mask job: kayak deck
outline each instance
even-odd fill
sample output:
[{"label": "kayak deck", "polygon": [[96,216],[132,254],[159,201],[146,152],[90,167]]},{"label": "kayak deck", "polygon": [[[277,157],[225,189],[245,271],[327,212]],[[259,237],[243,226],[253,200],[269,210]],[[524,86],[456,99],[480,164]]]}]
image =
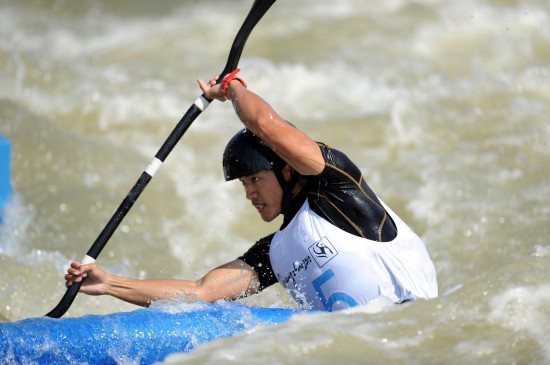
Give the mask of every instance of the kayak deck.
[{"label": "kayak deck", "polygon": [[147,309],[140,309],[130,312],[122,312],[105,315],[89,315],[81,317],[56,319],[45,317],[27,319],[12,323],[0,323],[0,357],[9,363],[70,364],[76,363],[103,364],[137,361],[142,364],[150,364],[162,360],[171,353],[190,351],[202,343],[209,342],[219,338],[229,337],[260,325],[275,325],[286,321],[293,315],[304,311],[292,309],[272,308],[254,308],[237,303],[189,304],[189,309],[175,313],[166,311],[161,308]]}]

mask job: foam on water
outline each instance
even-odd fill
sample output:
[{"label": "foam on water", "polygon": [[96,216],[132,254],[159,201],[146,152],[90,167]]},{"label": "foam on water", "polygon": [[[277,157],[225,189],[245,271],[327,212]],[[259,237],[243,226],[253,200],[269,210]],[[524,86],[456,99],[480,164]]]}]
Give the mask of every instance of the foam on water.
[{"label": "foam on water", "polygon": [[535,286],[523,286],[511,288],[490,299],[491,309],[488,317],[491,322],[501,324],[517,332],[527,332],[531,338],[535,339],[540,345],[545,354],[546,359],[550,357],[550,327],[544,319],[550,317],[550,284],[543,284]]}]

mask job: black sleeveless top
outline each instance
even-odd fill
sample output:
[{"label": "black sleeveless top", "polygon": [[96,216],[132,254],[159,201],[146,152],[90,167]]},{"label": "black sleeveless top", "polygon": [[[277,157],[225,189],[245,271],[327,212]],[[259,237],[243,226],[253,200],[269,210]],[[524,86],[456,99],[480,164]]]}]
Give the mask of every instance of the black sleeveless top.
[{"label": "black sleeveless top", "polygon": [[[281,229],[289,223],[307,199],[312,210],[331,223],[348,233],[371,240],[382,242],[390,241],[396,237],[397,231],[394,223],[389,216],[374,193],[366,183],[360,170],[344,153],[319,143],[325,162],[325,167],[321,174],[314,176],[308,176],[305,186],[293,199],[286,211]],[[259,240],[243,255],[238,258],[254,268],[259,278],[261,290],[277,282],[272,270],[269,255],[271,241],[275,232]]]}]

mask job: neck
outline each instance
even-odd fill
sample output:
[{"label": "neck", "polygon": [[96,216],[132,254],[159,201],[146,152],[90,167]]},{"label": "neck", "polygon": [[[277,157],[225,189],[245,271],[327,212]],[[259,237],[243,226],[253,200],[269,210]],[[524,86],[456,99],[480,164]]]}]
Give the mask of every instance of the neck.
[{"label": "neck", "polygon": [[291,194],[292,198],[295,198],[305,186],[306,180],[304,177],[300,176],[299,176],[294,186],[291,190]]}]

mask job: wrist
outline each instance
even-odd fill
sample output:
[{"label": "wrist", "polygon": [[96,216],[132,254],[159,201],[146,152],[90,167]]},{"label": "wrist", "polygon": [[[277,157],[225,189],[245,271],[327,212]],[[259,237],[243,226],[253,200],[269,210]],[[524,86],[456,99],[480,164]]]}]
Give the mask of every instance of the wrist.
[{"label": "wrist", "polygon": [[221,92],[222,90],[222,95],[226,98],[228,98],[228,91],[229,87],[233,81],[237,81],[243,86],[246,88],[247,86],[246,82],[243,79],[236,76],[237,74],[240,70],[239,67],[232,72],[230,74],[226,75],[222,81],[220,87]]}]

